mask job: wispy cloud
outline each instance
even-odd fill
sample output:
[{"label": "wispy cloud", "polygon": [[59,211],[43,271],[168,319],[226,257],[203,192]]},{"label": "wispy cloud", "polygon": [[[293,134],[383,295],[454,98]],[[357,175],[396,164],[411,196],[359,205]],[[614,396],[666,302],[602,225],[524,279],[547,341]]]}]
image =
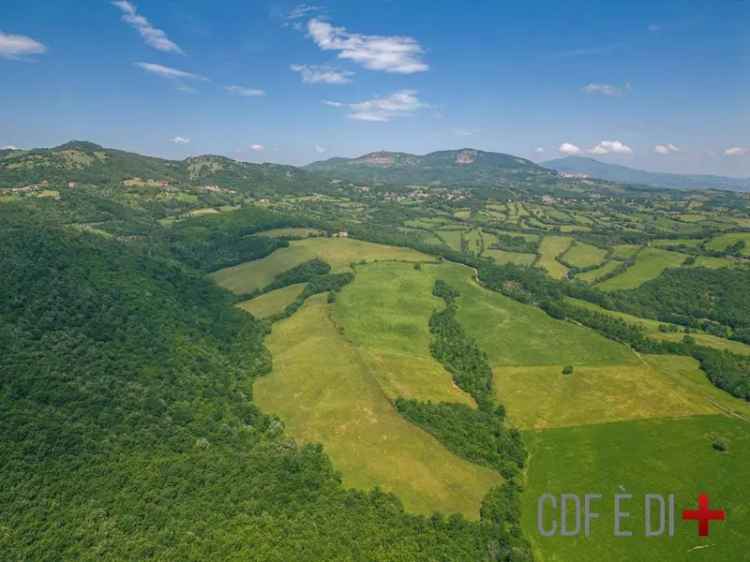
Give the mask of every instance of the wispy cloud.
[{"label": "wispy cloud", "polygon": [[537,147],[534,152],[538,154],[544,153],[545,151],[543,147]]},{"label": "wispy cloud", "polygon": [[727,149],[723,152],[727,156],[742,156],[750,154],[750,148],[739,147],[735,146]]},{"label": "wispy cloud", "polygon": [[342,107],[346,105],[342,102],[333,101],[329,100],[323,100],[322,103],[331,107]]},{"label": "wispy cloud", "polygon": [[289,20],[296,20],[304,18],[308,16],[313,13],[318,13],[324,10],[321,6],[306,4],[303,3],[296,6],[288,13],[287,18]]},{"label": "wispy cloud", "polygon": [[300,74],[304,83],[346,84],[351,82],[350,76],[354,76],[354,72],[345,71],[326,66],[308,65],[300,65],[296,64],[289,66],[291,70]]},{"label": "wispy cloud", "polygon": [[190,138],[183,137],[179,136],[176,136],[170,141],[176,144],[188,144],[191,142]]},{"label": "wispy cloud", "polygon": [[251,150],[258,152],[265,150],[265,146],[261,144],[252,144],[250,147]]},{"label": "wispy cloud", "polygon": [[4,58],[14,60],[21,60],[26,56],[45,53],[47,49],[45,45],[27,36],[4,33],[0,30],[0,58]]},{"label": "wispy cloud", "polygon": [[629,90],[629,84],[626,84],[624,89],[614,85],[603,83],[590,83],[582,88],[582,92],[589,94],[596,94],[608,96],[619,96],[623,94],[625,90]]},{"label": "wispy cloud", "polygon": [[154,63],[138,62],[134,65],[150,73],[167,79],[178,80],[182,79],[189,80],[207,81],[208,79],[202,76]]},{"label": "wispy cloud", "polygon": [[13,145],[7,145],[0,148],[2,150],[11,150],[16,151],[14,150],[19,150],[18,147],[17,147]]},{"label": "wispy cloud", "polygon": [[183,50],[179,46],[169,39],[167,35],[164,31],[153,26],[145,17],[138,14],[137,9],[134,4],[126,0],[118,0],[111,3],[123,12],[122,20],[130,25],[140,33],[147,45],[160,51],[184,54]]},{"label": "wispy cloud", "polygon": [[672,144],[659,144],[654,147],[654,152],[661,155],[667,155],[679,151],[679,148]]},{"label": "wispy cloud", "polygon": [[329,22],[314,18],[308,22],[308,29],[309,35],[322,50],[339,51],[338,58],[353,61],[370,70],[379,70],[392,73],[409,74],[426,71],[430,67],[421,60],[424,50],[415,39],[405,36],[386,36],[368,35],[348,32],[345,28],[332,26]]},{"label": "wispy cloud", "polygon": [[323,154],[323,153],[327,152],[327,148],[316,144],[314,147],[315,151],[319,154]]},{"label": "wispy cloud", "polygon": [[586,151],[595,155],[604,155],[612,153],[615,154],[632,154],[632,149],[620,141],[609,141],[605,140]]},{"label": "wispy cloud", "polygon": [[325,104],[334,107],[347,107],[350,111],[347,117],[357,120],[375,122],[388,122],[395,118],[408,116],[423,108],[429,107],[429,105],[419,100],[415,90],[402,90],[385,97],[371,99],[361,102],[346,104],[339,102],[324,101]]},{"label": "wispy cloud", "polygon": [[235,85],[234,85],[224,87],[226,91],[232,94],[245,97],[258,97],[263,96],[267,93],[261,89],[256,89]]},{"label": "wispy cloud", "polygon": [[457,128],[452,130],[453,134],[457,136],[461,136],[464,137],[476,135],[481,131],[477,128]]},{"label": "wispy cloud", "polygon": [[563,142],[558,149],[561,154],[570,155],[577,155],[582,153],[581,148],[574,144],[567,142]]}]

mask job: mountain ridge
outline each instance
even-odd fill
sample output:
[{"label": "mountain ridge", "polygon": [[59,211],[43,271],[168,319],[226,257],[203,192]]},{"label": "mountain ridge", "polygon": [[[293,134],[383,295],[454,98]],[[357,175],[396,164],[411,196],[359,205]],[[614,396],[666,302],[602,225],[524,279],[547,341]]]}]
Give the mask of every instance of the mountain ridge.
[{"label": "mountain ridge", "polygon": [[588,177],[621,183],[638,184],[661,188],[678,189],[720,189],[736,191],[750,191],[750,178],[736,178],[706,174],[680,174],[661,172],[651,172],[621,165],[602,162],[592,158],[576,156],[567,157],[551,160],[540,163],[544,167],[566,174],[582,174]]}]

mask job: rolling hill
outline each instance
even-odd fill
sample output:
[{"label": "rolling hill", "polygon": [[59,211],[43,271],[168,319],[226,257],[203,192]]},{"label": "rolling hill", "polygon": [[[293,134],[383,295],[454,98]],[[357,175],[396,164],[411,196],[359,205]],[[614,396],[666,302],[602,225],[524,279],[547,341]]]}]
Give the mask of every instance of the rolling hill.
[{"label": "rolling hill", "polygon": [[245,192],[269,191],[280,192],[291,192],[324,189],[327,183],[310,173],[295,167],[269,163],[257,164],[233,160],[222,156],[206,155],[191,157],[181,161],[162,159],[119,150],[105,148],[91,142],[73,141],[56,147],[27,150],[7,150],[0,152],[0,187],[20,187],[46,181],[51,185],[59,185],[71,182],[99,185],[120,185],[124,182],[147,187],[157,187],[164,184],[191,185],[215,185]]},{"label": "rolling hill", "polygon": [[510,155],[466,148],[464,149],[433,152],[422,156],[397,152],[375,152],[356,158],[334,158],[324,161],[315,162],[304,167],[306,171],[318,172],[341,179],[357,182],[393,184],[413,184],[491,186],[512,182],[524,182],[530,179],[545,179],[552,176],[550,172],[528,160]]},{"label": "rolling hill", "polygon": [[711,175],[687,175],[644,171],[620,165],[606,163],[587,157],[570,156],[541,163],[545,168],[568,174],[573,174],[621,183],[638,184],[661,188],[684,189],[719,189],[737,191],[750,191],[750,178],[736,178]]}]

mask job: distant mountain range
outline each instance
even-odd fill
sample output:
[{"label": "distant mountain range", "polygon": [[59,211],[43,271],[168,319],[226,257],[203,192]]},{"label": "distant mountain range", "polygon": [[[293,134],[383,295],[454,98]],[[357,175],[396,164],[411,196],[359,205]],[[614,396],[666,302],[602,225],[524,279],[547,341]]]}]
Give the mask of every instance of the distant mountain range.
[{"label": "distant mountain range", "polygon": [[157,158],[124,151],[104,148],[94,143],[79,141],[73,141],[54,148],[26,150],[0,150],[0,187],[19,187],[46,181],[52,184],[63,184],[69,182],[88,183],[98,185],[119,185],[126,181],[134,185],[141,184],[148,186],[166,184],[201,185],[215,185],[243,191],[273,190],[279,192],[291,192],[325,188],[328,182],[297,167],[267,163],[257,164],[237,161],[221,156],[209,155],[192,157],[178,161]]},{"label": "distant mountain range", "polygon": [[554,175],[549,171],[526,159],[510,155],[465,148],[464,149],[433,152],[422,156],[398,152],[375,152],[356,158],[334,158],[309,164],[303,169],[354,182],[396,184],[491,186],[518,181],[525,182],[535,179],[552,179]]},{"label": "distant mountain range", "polygon": [[643,185],[661,188],[682,189],[719,189],[737,191],[750,191],[750,178],[736,178],[708,175],[687,175],[644,171],[620,165],[606,163],[587,157],[571,156],[544,162],[540,165],[560,173],[577,175],[621,183]]}]

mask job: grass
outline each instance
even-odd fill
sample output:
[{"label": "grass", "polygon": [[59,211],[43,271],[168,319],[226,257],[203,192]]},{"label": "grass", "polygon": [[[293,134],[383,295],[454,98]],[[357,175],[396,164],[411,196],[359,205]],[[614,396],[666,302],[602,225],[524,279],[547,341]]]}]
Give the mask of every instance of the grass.
[{"label": "grass", "polygon": [[461,251],[462,230],[441,230],[436,232],[445,243],[453,249],[457,251]]},{"label": "grass", "polygon": [[736,260],[729,258],[705,256],[698,256],[695,263],[692,267],[718,268],[731,267],[737,267],[738,263]]},{"label": "grass", "polygon": [[271,283],[276,275],[304,262],[317,257],[330,264],[334,272],[347,271],[352,263],[360,261],[392,260],[415,261],[432,260],[429,256],[410,249],[382,245],[346,238],[312,238],[307,240],[292,241],[289,247],[280,249],[269,256],[215,272],[211,276],[220,286],[237,294],[248,293],[266,286]]},{"label": "grass", "polygon": [[607,256],[607,251],[592,245],[580,242],[576,242],[564,255],[564,261],[573,266],[581,268],[589,267],[601,264]]},{"label": "grass", "polygon": [[271,316],[282,311],[298,297],[304,289],[305,283],[300,283],[272,291],[237,305],[242,309],[261,319]]},{"label": "grass", "polygon": [[482,256],[492,258],[496,263],[501,265],[510,263],[518,265],[525,265],[529,266],[532,265],[536,258],[536,254],[512,252],[503,250],[493,249],[486,249]]},{"label": "grass", "polygon": [[655,248],[648,247],[643,249],[637,256],[635,264],[627,269],[622,273],[598,285],[599,289],[607,291],[631,289],[638,287],[647,281],[656,278],[666,269],[680,266],[685,260],[687,256],[683,254]]},{"label": "grass", "polygon": [[601,278],[617,269],[621,264],[619,261],[611,260],[596,269],[592,270],[576,275],[575,279],[590,283],[594,283]]},{"label": "grass", "polygon": [[598,367],[576,367],[572,375],[562,375],[563,365],[539,367],[510,367],[495,369],[494,376],[498,399],[506,405],[511,421],[521,429],[542,429],[658,417],[677,417],[720,413],[719,409],[707,401],[703,393],[681,384],[679,377],[672,377],[644,362],[639,365],[622,365]]},{"label": "grass", "polygon": [[744,241],[746,244],[741,253],[746,256],[750,256],[750,232],[746,232],[744,233],[729,233],[714,238],[707,243],[706,247],[711,250],[722,251],[733,244],[739,241]]},{"label": "grass", "polygon": [[542,239],[539,250],[540,256],[537,265],[543,268],[553,277],[559,279],[566,277],[568,269],[554,259],[564,253],[570,246],[574,239],[568,237],[552,236],[546,236]]},{"label": "grass", "polygon": [[[680,341],[685,335],[684,328],[680,326],[615,311],[608,310],[592,303],[576,299],[568,298],[567,301],[578,306],[620,319],[629,324],[640,326],[652,338],[657,340]],[[690,335],[695,339],[698,344],[743,355],[750,355],[750,345],[701,332],[692,331]],[[680,331],[677,332],[663,333],[658,329],[661,324],[672,326]]]},{"label": "grass", "polygon": [[623,245],[617,245],[613,247],[612,257],[615,259],[624,260],[631,258],[637,254],[641,247],[637,245],[621,244]]},{"label": "grass", "polygon": [[425,270],[438,270],[437,275],[459,290],[461,295],[458,299],[458,319],[469,334],[475,338],[480,346],[488,355],[492,367],[509,366],[534,366],[568,364],[587,365],[637,364],[637,359],[626,347],[605,338],[592,330],[563,321],[555,320],[538,308],[522,304],[499,293],[485,289],[475,283],[470,268],[453,264],[427,265]]},{"label": "grass", "polygon": [[463,513],[466,517],[477,518],[482,498],[491,487],[502,481],[494,471],[470,463],[453,455],[430,435],[405,420],[398,414],[354,345],[348,341],[330,318],[330,308],[323,294],[310,299],[294,316],[278,323],[266,341],[275,361],[273,373],[255,382],[254,395],[259,406],[266,412],[278,415],[283,420],[290,435],[302,442],[321,442],[347,487],[369,489],[378,486],[399,496],[408,510],[426,514],[435,511]]},{"label": "grass", "polygon": [[401,397],[425,400],[455,402],[473,405],[473,400],[453,383],[451,376],[432,356],[429,349],[431,340],[428,323],[432,312],[445,306],[443,301],[431,295],[437,269],[424,267],[418,271],[410,264],[384,263],[357,267],[355,281],[343,289],[338,296],[333,318],[342,329],[349,341],[363,352],[363,359],[390,399]]},{"label": "grass", "polygon": [[[529,432],[524,434],[532,454],[522,512],[523,527],[539,561],[594,561],[607,560],[613,562],[681,560],[707,562],[732,562],[746,559],[750,546],[750,493],[746,485],[750,475],[750,433],[748,423],[736,418],[717,415],[681,418],[633,421]],[[592,521],[592,537],[542,537],[537,530],[537,501],[543,493],[603,494],[596,506],[601,518]],[[644,538],[643,533],[643,497],[645,493],[676,494],[675,536]],[[727,522],[711,524],[711,537],[703,540],[697,536],[696,523],[680,521],[681,510],[695,507],[700,492],[708,492],[712,507],[727,509]],[[625,528],[633,531],[633,538],[613,537],[613,495],[626,492],[633,495],[633,500],[623,506],[632,516],[623,522]],[[729,450],[723,454],[713,450],[711,445],[715,436],[729,443]]]}]

